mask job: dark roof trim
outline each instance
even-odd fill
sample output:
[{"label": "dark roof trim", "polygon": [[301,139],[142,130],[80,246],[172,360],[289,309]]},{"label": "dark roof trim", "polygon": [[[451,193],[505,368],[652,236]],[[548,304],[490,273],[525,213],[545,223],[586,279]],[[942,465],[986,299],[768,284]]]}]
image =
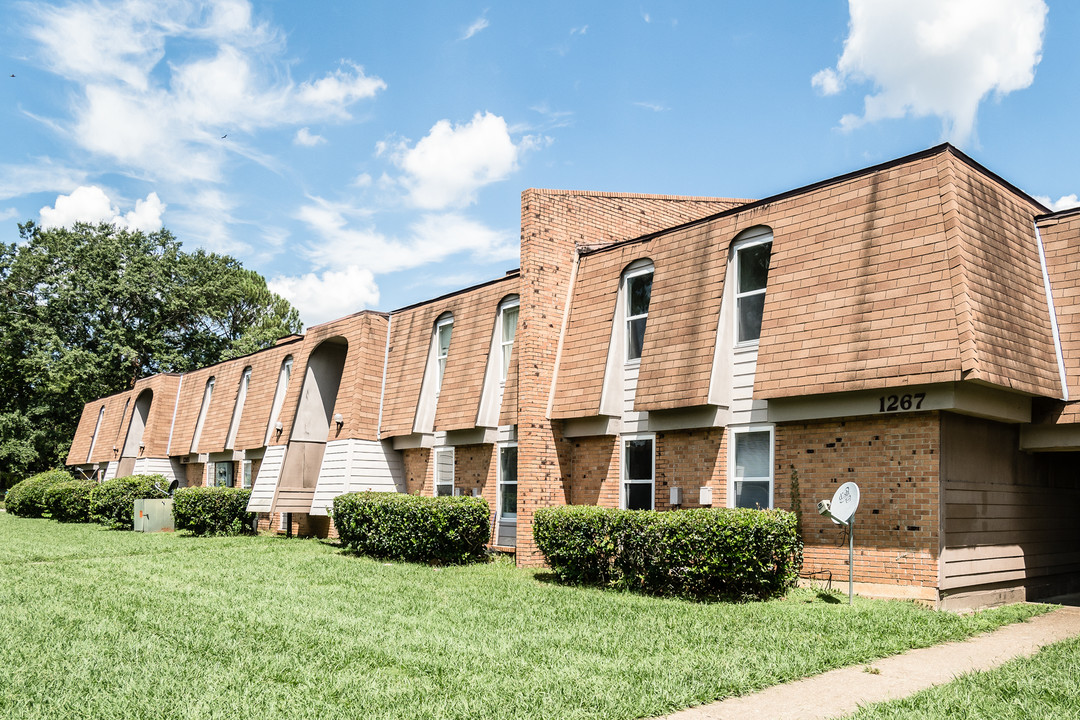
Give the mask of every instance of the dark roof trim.
[{"label": "dark roof trim", "polygon": [[1034,218],[1036,223],[1046,220],[1057,219],[1063,218],[1080,213],[1080,206],[1078,206],[1058,211],[1050,212],[1044,214],[1038,215]]},{"label": "dark roof trim", "polygon": [[427,300],[422,301],[391,311],[390,316],[396,314],[434,303],[446,300],[450,298],[484,288],[511,279],[515,279],[520,277],[520,268],[507,272],[504,276],[472,286],[457,290],[441,296]]},{"label": "dark roof trim", "polygon": [[857,178],[887,170],[947,152],[951,152],[959,159],[983,174],[1002,184],[1011,191],[1039,207],[1045,207],[1029,195],[972,159],[949,143],[943,143],[936,146],[892,160],[804,186],[729,209],[695,220],[637,237],[595,248],[579,249],[580,255],[585,256],[632,244],[645,242],[664,235],[758,208],[849,181]]}]

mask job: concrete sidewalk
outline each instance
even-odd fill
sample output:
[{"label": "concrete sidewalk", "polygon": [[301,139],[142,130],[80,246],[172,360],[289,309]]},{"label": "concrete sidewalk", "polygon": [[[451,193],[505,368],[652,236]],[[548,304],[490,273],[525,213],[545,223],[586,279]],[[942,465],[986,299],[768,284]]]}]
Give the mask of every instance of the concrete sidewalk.
[{"label": "concrete sidewalk", "polygon": [[[1033,654],[1042,646],[1080,635],[1080,607],[1063,607],[1058,610],[963,641],[914,650],[861,665],[838,669],[816,676],[772,687],[759,692],[681,711],[664,717],[668,720],[744,720],[766,718],[773,720],[800,720],[841,717],[857,710],[859,705],[905,697],[928,687],[950,681],[961,674],[994,668],[1014,658]],[[876,674],[864,671],[869,666],[880,672]]]}]

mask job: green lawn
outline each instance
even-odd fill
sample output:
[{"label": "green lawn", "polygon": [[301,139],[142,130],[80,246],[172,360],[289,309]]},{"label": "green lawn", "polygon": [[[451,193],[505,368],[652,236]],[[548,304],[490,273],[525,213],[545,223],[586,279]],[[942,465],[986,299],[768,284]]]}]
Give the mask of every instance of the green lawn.
[{"label": "green lawn", "polygon": [[879,720],[916,718],[948,720],[981,719],[992,720],[1074,720],[1080,717],[1080,637],[1047,646],[1033,657],[1014,660],[994,670],[965,675],[950,683],[925,690],[906,699],[871,705],[851,716],[853,720]]},{"label": "green lawn", "polygon": [[1041,612],[1038,606],[1017,606],[964,617],[925,610],[910,603],[858,601],[854,606],[802,590],[781,601],[745,604],[700,604],[553,585],[543,576],[503,562],[457,569],[378,562],[345,554],[327,542],[269,537],[195,538],[170,534],[144,535],[0,515],[0,718],[497,718],[629,718],[649,716],[917,647],[960,638]]}]

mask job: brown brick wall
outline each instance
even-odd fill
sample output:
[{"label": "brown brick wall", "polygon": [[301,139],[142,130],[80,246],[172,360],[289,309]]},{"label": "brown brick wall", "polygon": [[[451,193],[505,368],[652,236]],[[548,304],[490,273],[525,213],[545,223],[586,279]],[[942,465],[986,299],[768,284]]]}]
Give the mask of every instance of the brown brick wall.
[{"label": "brown brick wall", "polygon": [[402,450],[406,489],[408,494],[430,496],[434,494],[432,457],[434,452],[429,448],[418,448]]},{"label": "brown brick wall", "polygon": [[519,364],[518,387],[518,447],[519,501],[517,531],[517,563],[532,566],[543,561],[532,540],[531,517],[537,508],[567,503],[567,493],[562,480],[568,473],[570,446],[562,440],[560,424],[547,418],[557,348],[575,253],[575,244],[601,245],[624,240],[715,213],[742,203],[734,200],[557,191],[529,189],[522,194],[521,229],[521,305],[515,349]]},{"label": "brown brick wall", "polygon": [[712,487],[712,507],[724,507],[726,503],[727,451],[726,432],[720,428],[661,432],[656,434],[656,486],[655,509],[660,510],[671,510],[669,489],[674,486],[682,488],[682,509],[701,507],[699,503],[701,486]]},{"label": "brown brick wall", "polygon": [[798,471],[805,545],[804,574],[831,571],[834,581],[847,580],[847,543],[843,530],[815,512],[818,500],[830,499],[839,485],[850,480],[859,484],[861,500],[855,519],[855,580],[861,582],[937,587],[940,526],[940,417],[937,413],[824,421],[776,425],[775,434],[775,508],[791,509],[791,471]]}]

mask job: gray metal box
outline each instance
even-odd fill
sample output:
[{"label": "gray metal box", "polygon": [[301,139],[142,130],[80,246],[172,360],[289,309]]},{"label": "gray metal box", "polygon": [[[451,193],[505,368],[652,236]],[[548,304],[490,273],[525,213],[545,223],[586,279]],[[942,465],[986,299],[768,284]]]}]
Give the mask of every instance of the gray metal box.
[{"label": "gray metal box", "polygon": [[174,530],[173,503],[171,499],[138,499],[134,501],[134,530],[138,532],[157,532]]}]

